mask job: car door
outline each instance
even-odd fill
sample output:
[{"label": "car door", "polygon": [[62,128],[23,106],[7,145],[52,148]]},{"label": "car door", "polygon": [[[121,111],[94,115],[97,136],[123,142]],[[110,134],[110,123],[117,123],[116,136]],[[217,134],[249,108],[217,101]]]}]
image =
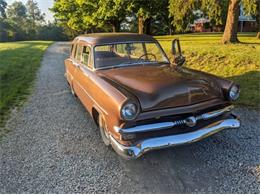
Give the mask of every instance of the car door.
[{"label": "car door", "polygon": [[65,75],[69,84],[70,84],[71,87],[72,85],[72,81],[74,78],[75,68],[74,61],[76,49],[77,43],[76,45],[76,41],[77,40],[73,41],[71,47],[70,56],[69,58],[65,60]]},{"label": "car door", "polygon": [[75,89],[76,93],[83,104],[87,109],[89,111],[91,111],[92,106],[93,102],[92,103],[92,98],[89,93],[90,71],[92,71],[91,68],[90,64],[91,56],[91,48],[83,42],[79,42],[78,44],[78,48],[76,56],[77,61],[78,65],[75,73],[76,79],[75,85]]}]

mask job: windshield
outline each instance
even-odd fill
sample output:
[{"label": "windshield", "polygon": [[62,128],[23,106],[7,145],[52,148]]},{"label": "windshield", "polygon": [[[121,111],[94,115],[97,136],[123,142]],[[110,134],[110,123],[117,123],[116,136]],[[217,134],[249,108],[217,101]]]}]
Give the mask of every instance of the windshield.
[{"label": "windshield", "polygon": [[158,44],[154,42],[130,42],[128,43],[123,43],[104,45],[100,46],[96,46],[94,50],[95,62],[95,69],[112,68],[134,65],[143,65],[161,63],[170,63],[162,50]]}]

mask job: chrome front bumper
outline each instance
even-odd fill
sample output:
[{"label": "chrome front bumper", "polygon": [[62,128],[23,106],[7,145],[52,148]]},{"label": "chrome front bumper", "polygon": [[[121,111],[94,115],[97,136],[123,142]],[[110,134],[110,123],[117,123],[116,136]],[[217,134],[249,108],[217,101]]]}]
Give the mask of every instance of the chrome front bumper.
[{"label": "chrome front bumper", "polygon": [[240,122],[238,118],[234,116],[233,118],[220,120],[213,123],[198,130],[191,132],[181,134],[159,137],[146,139],[136,143],[134,145],[130,146],[126,146],[121,144],[114,138],[110,134],[111,144],[112,146],[117,153],[127,159],[134,159],[139,157],[145,153],[149,151],[163,148],[176,146],[186,144],[192,143],[198,141],[218,132],[225,129],[236,128],[240,127]]}]

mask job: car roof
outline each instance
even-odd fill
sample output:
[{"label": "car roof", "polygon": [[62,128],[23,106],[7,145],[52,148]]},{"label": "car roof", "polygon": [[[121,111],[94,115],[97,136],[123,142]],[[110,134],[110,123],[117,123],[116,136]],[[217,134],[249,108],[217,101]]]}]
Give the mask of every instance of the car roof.
[{"label": "car roof", "polygon": [[101,45],[115,43],[130,42],[134,41],[138,42],[147,41],[152,42],[156,41],[152,36],[148,35],[133,33],[94,33],[90,34],[87,34],[81,35],[75,38],[76,39],[84,41],[92,45]]}]

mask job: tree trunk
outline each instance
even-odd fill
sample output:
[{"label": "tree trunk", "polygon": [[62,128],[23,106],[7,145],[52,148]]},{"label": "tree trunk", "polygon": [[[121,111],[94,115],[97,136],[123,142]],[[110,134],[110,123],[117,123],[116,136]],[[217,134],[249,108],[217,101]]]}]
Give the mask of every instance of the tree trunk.
[{"label": "tree trunk", "polygon": [[143,29],[144,31],[144,21],[143,16],[138,16],[138,32],[139,34],[143,34],[144,33]]},{"label": "tree trunk", "polygon": [[151,35],[151,20],[153,19],[149,18],[145,20],[145,34]]},{"label": "tree trunk", "polygon": [[122,22],[118,21],[112,21],[112,28],[113,32],[119,32],[120,30],[120,23]]},{"label": "tree trunk", "polygon": [[239,42],[237,36],[238,25],[239,11],[239,6],[240,0],[229,0],[229,4],[227,18],[226,24],[224,32],[222,39],[222,43],[226,44],[227,43],[235,43]]},{"label": "tree trunk", "polygon": [[256,6],[256,12],[257,10],[256,15],[257,30],[257,38],[260,39],[260,1],[259,0],[255,3],[257,3]]},{"label": "tree trunk", "polygon": [[112,29],[113,33],[118,32],[116,30],[116,26],[114,25],[112,25]]}]

